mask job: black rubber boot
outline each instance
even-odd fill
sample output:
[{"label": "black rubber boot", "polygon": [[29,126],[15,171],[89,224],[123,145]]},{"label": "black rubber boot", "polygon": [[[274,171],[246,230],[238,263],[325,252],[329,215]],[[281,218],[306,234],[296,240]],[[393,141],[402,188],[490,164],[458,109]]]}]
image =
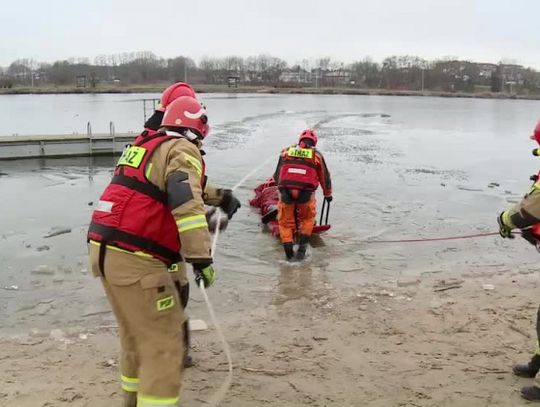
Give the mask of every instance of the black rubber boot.
[{"label": "black rubber boot", "polygon": [[521,389],[521,396],[525,399],[531,401],[536,401],[540,402],[540,388],[539,388],[535,386],[526,386]]},{"label": "black rubber boot", "polygon": [[296,258],[297,260],[301,260],[305,259],[306,252],[309,240],[309,236],[305,235],[300,235],[298,240],[299,244],[299,247],[296,254]]},{"label": "black rubber boot", "polygon": [[269,223],[271,221],[276,219],[278,214],[278,208],[275,206],[273,206],[263,215],[262,219],[262,223],[265,224]]},{"label": "black rubber boot", "polygon": [[288,261],[292,259],[294,256],[293,242],[287,242],[287,243],[283,243],[283,247],[285,252],[286,258]]},{"label": "black rubber boot", "polygon": [[534,355],[532,359],[528,363],[518,364],[514,365],[512,370],[513,370],[514,375],[521,377],[534,378],[540,369],[540,355]]},{"label": "black rubber boot", "polygon": [[136,407],[137,405],[137,392],[128,392],[124,391],[123,394],[123,402],[122,406],[125,407]]},{"label": "black rubber boot", "polygon": [[183,325],[184,337],[183,336],[184,346],[184,359],[183,363],[185,368],[193,367],[194,363],[192,358],[189,354],[190,341],[189,320],[186,320]]}]

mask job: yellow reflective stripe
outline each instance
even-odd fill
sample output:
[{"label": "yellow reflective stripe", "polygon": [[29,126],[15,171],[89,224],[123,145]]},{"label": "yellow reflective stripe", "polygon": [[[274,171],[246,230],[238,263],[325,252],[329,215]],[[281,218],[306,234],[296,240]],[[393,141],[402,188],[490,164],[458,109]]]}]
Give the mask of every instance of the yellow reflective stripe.
[{"label": "yellow reflective stripe", "polygon": [[140,379],[138,378],[134,378],[122,375],[121,376],[121,380],[127,383],[139,383],[140,381]]},{"label": "yellow reflective stripe", "polygon": [[123,391],[131,393],[137,393],[138,391],[138,384],[127,384],[123,382],[122,383],[121,387]]},{"label": "yellow reflective stripe", "polygon": [[156,303],[157,309],[157,311],[163,311],[174,307],[176,303],[174,297],[172,296],[168,296],[162,299],[158,299]]},{"label": "yellow reflective stripe", "polygon": [[137,378],[133,378],[122,375],[121,376],[122,388],[124,391],[131,392],[137,392],[139,387],[139,379]]},{"label": "yellow reflective stripe", "polygon": [[[140,251],[133,252],[119,248],[115,246],[107,245],[107,249],[121,252],[138,256],[142,257],[153,258],[153,256],[147,253]],[[95,245],[100,247],[101,243],[93,240],[90,240],[90,244],[91,244]]]},{"label": "yellow reflective stripe", "polygon": [[147,179],[149,178],[153,167],[153,163],[150,162],[147,167],[146,170],[145,175]]},{"label": "yellow reflective stripe", "polygon": [[186,153],[184,153],[185,158],[188,163],[195,168],[196,171],[199,176],[203,175],[202,174],[202,165],[200,161],[196,158]]},{"label": "yellow reflective stripe", "polygon": [[137,399],[137,407],[162,407],[164,406],[177,407],[179,399],[178,397],[174,398],[169,398],[159,397],[144,395],[139,393]]},{"label": "yellow reflective stripe", "polygon": [[536,341],[535,354],[540,356],[540,345],[538,340]]},{"label": "yellow reflective stripe", "polygon": [[174,273],[179,272],[180,268],[178,263],[174,263],[176,264],[172,264],[168,269],[169,274],[170,273]]},{"label": "yellow reflective stripe", "polygon": [[177,224],[179,232],[184,232],[195,229],[208,227],[205,215],[195,215],[193,216],[186,217],[177,221]]}]

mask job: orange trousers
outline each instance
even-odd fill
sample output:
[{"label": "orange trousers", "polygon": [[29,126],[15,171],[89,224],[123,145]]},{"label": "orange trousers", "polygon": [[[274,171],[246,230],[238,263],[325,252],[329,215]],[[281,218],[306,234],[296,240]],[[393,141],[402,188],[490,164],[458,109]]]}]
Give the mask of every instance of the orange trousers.
[{"label": "orange trousers", "polygon": [[314,226],[316,214],[316,203],[315,194],[313,194],[308,202],[300,204],[300,203],[293,202],[289,204],[283,202],[280,198],[278,205],[278,218],[280,237],[282,243],[294,242],[294,235],[298,227],[298,233],[304,235],[310,236]]}]

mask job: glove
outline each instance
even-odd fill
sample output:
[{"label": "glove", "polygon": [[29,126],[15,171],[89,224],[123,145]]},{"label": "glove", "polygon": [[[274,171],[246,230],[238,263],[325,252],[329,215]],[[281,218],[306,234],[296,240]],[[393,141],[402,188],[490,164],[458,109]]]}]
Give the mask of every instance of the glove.
[{"label": "glove", "polygon": [[508,238],[512,239],[516,237],[510,232],[512,232],[512,228],[508,226],[504,223],[503,218],[504,212],[503,212],[498,216],[497,220],[499,227],[499,232],[500,236],[504,238]]},{"label": "glove", "polygon": [[240,201],[235,197],[230,189],[224,189],[222,197],[219,206],[227,215],[230,220],[233,216],[241,206]]},{"label": "glove", "polygon": [[193,271],[195,276],[195,280],[198,286],[200,286],[202,280],[205,288],[210,287],[214,283],[216,278],[214,269],[211,263],[205,262],[207,263],[193,263]]},{"label": "glove", "polygon": [[326,197],[325,198],[325,199],[328,203],[332,202],[333,198],[332,196],[328,196]]}]

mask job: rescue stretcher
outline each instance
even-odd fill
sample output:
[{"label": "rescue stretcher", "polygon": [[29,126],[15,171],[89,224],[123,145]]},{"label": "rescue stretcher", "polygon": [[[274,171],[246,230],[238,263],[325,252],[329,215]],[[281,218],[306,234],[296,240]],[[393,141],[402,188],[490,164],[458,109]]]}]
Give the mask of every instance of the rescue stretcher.
[{"label": "rescue stretcher", "polygon": [[[250,201],[251,206],[258,209],[261,216],[261,222],[266,225],[270,233],[274,236],[279,236],[279,227],[277,219],[277,207],[279,199],[279,193],[278,188],[273,178],[269,178],[254,189],[254,196]],[[314,225],[312,234],[318,235],[327,231],[332,227],[328,222],[330,207],[330,203],[323,199],[319,222]]]}]

